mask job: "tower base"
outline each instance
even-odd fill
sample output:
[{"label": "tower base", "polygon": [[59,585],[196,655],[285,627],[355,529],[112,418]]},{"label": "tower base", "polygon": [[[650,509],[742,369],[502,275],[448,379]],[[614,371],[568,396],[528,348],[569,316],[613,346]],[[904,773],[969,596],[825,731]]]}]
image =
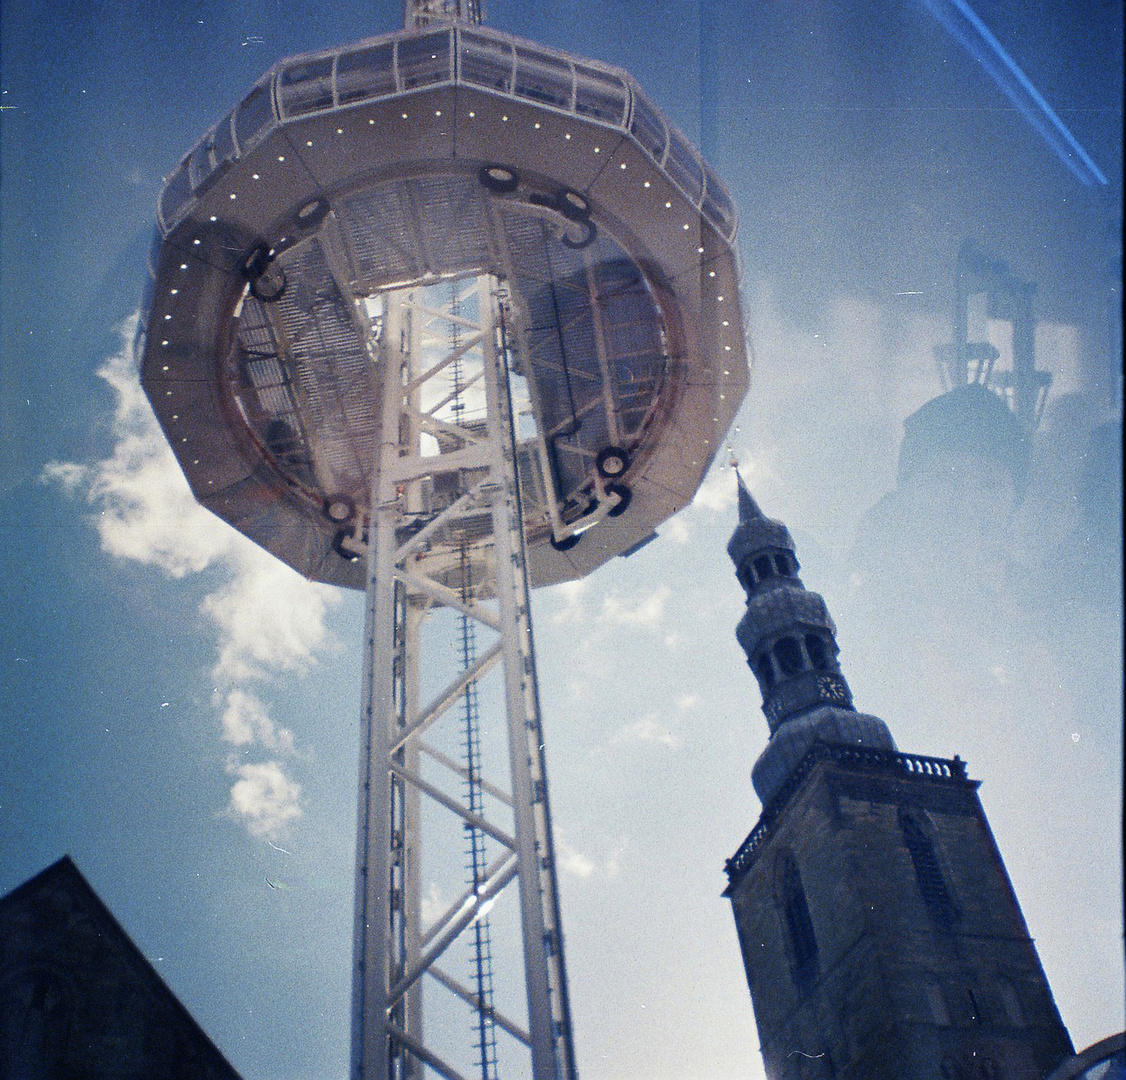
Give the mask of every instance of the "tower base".
[{"label": "tower base", "polygon": [[1073,1052],[977,794],[978,782],[967,778],[963,762],[839,744],[814,743],[799,762],[727,867],[731,899],[768,1078],[775,1080],[814,1077],[871,1080],[1040,1080]]}]

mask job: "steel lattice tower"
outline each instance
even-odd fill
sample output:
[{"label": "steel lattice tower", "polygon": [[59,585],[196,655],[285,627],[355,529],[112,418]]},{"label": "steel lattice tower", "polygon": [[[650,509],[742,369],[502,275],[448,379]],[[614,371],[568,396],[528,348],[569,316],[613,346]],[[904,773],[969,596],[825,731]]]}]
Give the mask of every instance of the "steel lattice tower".
[{"label": "steel lattice tower", "polygon": [[[691,500],[747,389],[747,360],[739,301],[734,207],[715,175],[623,71],[482,28],[473,0],[409,0],[403,31],[279,62],[190,152],[164,183],[138,346],[144,389],[199,501],[310,579],[366,591],[352,1020],[354,1079],[521,1075],[551,1080],[576,1076],[530,610],[531,587],[576,578],[650,540],[658,524]],[[446,1018],[469,1006],[472,1035]],[[469,967],[450,965],[460,949]]]}]

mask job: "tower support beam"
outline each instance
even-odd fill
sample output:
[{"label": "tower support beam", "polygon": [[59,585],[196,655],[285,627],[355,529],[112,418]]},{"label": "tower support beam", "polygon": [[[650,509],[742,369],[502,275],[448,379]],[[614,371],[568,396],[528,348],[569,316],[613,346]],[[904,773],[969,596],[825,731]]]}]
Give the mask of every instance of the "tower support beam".
[{"label": "tower support beam", "polygon": [[[375,354],[383,410],[369,521],[356,523],[352,547],[366,551],[368,571],[354,954],[352,1080],[418,1080],[427,1068],[446,1078],[466,1075],[423,1024],[423,1005],[434,987],[451,994],[501,1026],[529,1057],[533,1080],[572,1080],[575,1071],[532,634],[517,460],[509,386],[509,356],[498,311],[503,298],[496,278],[482,277],[438,286],[386,292]],[[476,994],[435,967],[440,957],[487,913],[512,882],[516,883],[522,956],[521,969],[498,971],[498,980],[522,982],[528,1019],[497,1013],[479,987]],[[507,776],[475,777],[421,740],[454,708],[461,694],[491,671],[500,677],[497,709],[507,744]],[[422,882],[429,822],[443,815],[460,829],[473,830],[500,852],[474,887],[423,923]],[[420,673],[430,672],[423,623],[440,606],[458,612],[494,640],[470,667],[450,680],[424,706],[419,703]],[[490,797],[474,811],[469,797],[442,785],[452,775]],[[454,360],[467,373],[454,399],[443,382]],[[458,555],[472,566],[472,588],[453,588]],[[443,308],[434,296],[444,288],[451,298]]]}]

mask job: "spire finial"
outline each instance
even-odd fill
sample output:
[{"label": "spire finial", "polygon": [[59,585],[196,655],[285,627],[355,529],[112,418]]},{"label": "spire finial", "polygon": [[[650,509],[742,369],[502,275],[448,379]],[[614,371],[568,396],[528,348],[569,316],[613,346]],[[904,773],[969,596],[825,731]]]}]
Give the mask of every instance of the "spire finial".
[{"label": "spire finial", "polygon": [[736,465],[735,469],[738,487],[738,499],[739,519],[741,523],[748,523],[753,520],[766,518],[764,514],[755,501]]}]

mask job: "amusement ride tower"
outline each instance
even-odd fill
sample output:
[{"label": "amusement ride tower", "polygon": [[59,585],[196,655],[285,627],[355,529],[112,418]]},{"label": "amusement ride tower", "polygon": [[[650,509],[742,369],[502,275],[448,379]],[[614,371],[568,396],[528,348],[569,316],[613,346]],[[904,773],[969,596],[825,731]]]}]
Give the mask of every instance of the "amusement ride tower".
[{"label": "amusement ride tower", "polygon": [[[472,1075],[571,1078],[575,1069],[529,608],[529,587],[577,578],[650,540],[657,525],[691,500],[748,387],[732,203],[710,169],[623,71],[483,28],[473,0],[408,0],[404,31],[278,62],[172,171],[161,193],[150,281],[138,342],[144,388],[199,502],[310,579],[366,591],[352,1022],[352,1080]],[[517,946],[508,949],[490,937],[490,909],[509,894]],[[471,1007],[473,1040],[450,1036],[446,997]],[[430,888],[436,874],[465,858],[459,896]],[[468,978],[448,967],[454,944],[469,954]]]}]

